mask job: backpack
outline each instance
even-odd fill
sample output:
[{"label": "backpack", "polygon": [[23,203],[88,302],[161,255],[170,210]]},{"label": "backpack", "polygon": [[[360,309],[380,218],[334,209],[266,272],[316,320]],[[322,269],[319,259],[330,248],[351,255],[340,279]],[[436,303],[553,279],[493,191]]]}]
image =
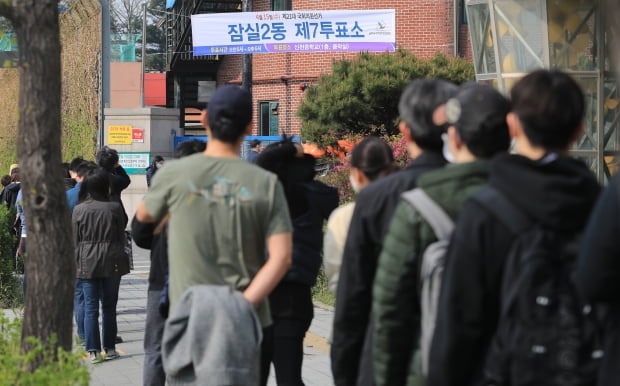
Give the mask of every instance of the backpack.
[{"label": "backpack", "polygon": [[437,239],[426,248],[422,256],[422,262],[420,274],[421,291],[420,296],[421,318],[420,350],[422,363],[422,374],[427,375],[430,350],[434,329],[443,273],[445,256],[449,246],[450,237],[454,228],[454,223],[441,207],[420,188],[416,188],[403,194],[403,198],[416,208],[418,212],[432,228]]},{"label": "backpack", "polygon": [[575,270],[579,247],[580,233],[565,234],[546,228],[531,220],[502,194],[491,186],[473,195],[473,199],[507,226],[514,236],[504,263],[500,302],[500,313],[496,330],[487,353],[484,369],[484,385],[505,386],[539,386],[543,385],[576,386],[595,385],[603,353],[598,319],[595,311],[579,293],[575,284]]}]

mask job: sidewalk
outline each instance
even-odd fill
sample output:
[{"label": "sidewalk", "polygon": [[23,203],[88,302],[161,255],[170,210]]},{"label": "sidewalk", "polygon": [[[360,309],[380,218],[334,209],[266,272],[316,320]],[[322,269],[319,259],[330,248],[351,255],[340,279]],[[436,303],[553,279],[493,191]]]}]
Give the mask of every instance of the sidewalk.
[{"label": "sidewalk", "polygon": [[[149,266],[149,251],[139,248],[134,243],[134,270],[128,275],[124,276],[121,282],[117,311],[118,333],[123,339],[123,343],[117,344],[116,348],[121,355],[119,359],[108,361],[95,365],[88,365],[91,370],[91,385],[142,385],[143,347],[144,326],[146,309],[147,281]],[[305,386],[328,386],[333,385],[330,367],[327,339],[331,330],[333,312],[326,307],[315,307],[315,316],[305,342],[305,353],[302,374]],[[269,386],[276,386],[273,368],[270,374]]]}]

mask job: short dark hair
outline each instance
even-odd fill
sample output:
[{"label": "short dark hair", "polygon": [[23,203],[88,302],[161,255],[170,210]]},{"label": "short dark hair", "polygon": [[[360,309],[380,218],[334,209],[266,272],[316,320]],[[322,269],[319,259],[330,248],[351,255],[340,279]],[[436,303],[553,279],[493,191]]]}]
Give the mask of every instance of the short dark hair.
[{"label": "short dark hair", "polygon": [[512,112],[518,116],[527,137],[532,144],[548,150],[564,150],[569,147],[583,119],[585,105],[583,92],[575,80],[565,73],[557,70],[537,70],[528,74],[516,83],[511,90]]},{"label": "short dark hair", "polygon": [[252,99],[250,94],[246,89],[233,85],[226,85],[218,88],[211,97],[207,105],[207,118],[209,128],[213,137],[225,143],[234,143],[242,137],[252,119]]},{"label": "short dark hair", "polygon": [[439,126],[434,124],[432,119],[435,109],[446,102],[449,98],[456,94],[458,88],[453,83],[439,79],[417,79],[410,83],[404,90],[400,99],[398,108],[401,119],[409,126],[411,136],[418,146],[424,150],[436,152],[440,153],[443,147],[443,143],[441,136],[445,131],[445,125]]},{"label": "short dark hair", "polygon": [[257,139],[255,139],[249,142],[250,149],[251,148],[253,149],[261,145],[261,141]]},{"label": "short dark hair", "polygon": [[99,166],[93,162],[89,161],[83,161],[77,168],[76,172],[77,176],[84,178],[89,172],[95,169]]},{"label": "short dark hair", "polygon": [[205,141],[200,140],[196,139],[190,139],[192,140],[183,141],[178,145],[175,151],[175,158],[182,158],[190,155],[196,153],[203,152],[206,148],[207,145]]},{"label": "short dark hair", "polygon": [[350,165],[358,169],[371,181],[375,180],[391,173],[397,169],[394,159],[393,150],[385,141],[377,137],[371,136],[364,139],[355,146],[351,152]]},{"label": "short dark hair", "polygon": [[96,157],[97,164],[105,169],[106,171],[111,172],[115,169],[113,168],[118,164],[119,160],[118,152],[114,149],[107,146],[104,146],[97,152]]},{"label": "short dark hair", "polygon": [[80,189],[78,196],[78,200],[80,203],[90,199],[98,201],[110,201],[110,173],[102,167],[97,166],[89,168],[80,187]]},{"label": "short dark hair", "polygon": [[75,172],[77,172],[78,167],[83,163],[86,162],[82,157],[75,157],[69,164],[69,170]]},{"label": "short dark hair", "polygon": [[307,200],[301,184],[313,180],[316,174],[315,168],[316,160],[311,154],[299,154],[299,146],[294,143],[290,137],[284,137],[284,139],[268,146],[259,154],[256,160],[256,165],[276,174],[284,189],[291,218],[295,218],[307,212],[308,208]]},{"label": "short dark hair", "polygon": [[451,125],[455,126],[460,138],[464,142],[471,153],[478,158],[490,158],[499,153],[506,152],[510,145],[510,138],[506,118],[510,110],[510,103],[507,98],[491,86],[479,84],[474,82],[469,82],[461,86],[457,95],[447,101],[445,108],[446,121]]},{"label": "short dark hair", "polygon": [[62,166],[63,176],[65,178],[70,178],[69,169],[70,171],[69,167],[70,167],[69,163],[65,162],[64,162],[60,165]]},{"label": "short dark hair", "polygon": [[11,176],[9,175],[3,175],[1,179],[1,184],[2,186],[6,186],[10,184],[11,182]]}]

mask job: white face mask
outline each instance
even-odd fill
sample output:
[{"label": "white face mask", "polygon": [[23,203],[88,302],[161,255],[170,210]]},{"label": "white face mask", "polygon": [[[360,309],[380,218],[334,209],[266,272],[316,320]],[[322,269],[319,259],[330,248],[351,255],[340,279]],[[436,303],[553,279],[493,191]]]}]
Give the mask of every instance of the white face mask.
[{"label": "white face mask", "polygon": [[163,166],[163,162],[161,163],[156,163],[155,165],[157,169],[161,168]]},{"label": "white face mask", "polygon": [[352,188],[356,194],[357,193],[359,192],[359,187],[357,183],[353,177],[354,176],[350,175],[350,181]]},{"label": "white face mask", "polygon": [[448,133],[443,133],[441,137],[442,138],[443,146],[442,152],[444,157],[448,162],[453,163],[454,163],[454,157],[450,150],[449,145]]}]

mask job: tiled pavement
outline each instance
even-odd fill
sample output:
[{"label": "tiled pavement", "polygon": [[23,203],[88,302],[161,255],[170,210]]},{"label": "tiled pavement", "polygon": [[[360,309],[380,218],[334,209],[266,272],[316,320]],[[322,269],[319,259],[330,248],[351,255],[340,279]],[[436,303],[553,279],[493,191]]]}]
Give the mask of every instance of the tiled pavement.
[{"label": "tiled pavement", "polygon": [[[142,385],[142,368],[144,356],[142,346],[144,330],[147,284],[147,279],[149,264],[148,251],[134,246],[134,271],[122,278],[117,309],[117,316],[119,335],[125,340],[116,346],[121,355],[119,359],[114,360],[95,365],[88,365],[91,369],[91,385]],[[304,382],[307,386],[328,386],[333,385],[326,342],[331,330],[333,312],[327,307],[315,307],[315,315],[307,342],[314,347],[304,346],[305,354],[302,375]],[[269,382],[270,386],[276,386],[273,368]]]}]

